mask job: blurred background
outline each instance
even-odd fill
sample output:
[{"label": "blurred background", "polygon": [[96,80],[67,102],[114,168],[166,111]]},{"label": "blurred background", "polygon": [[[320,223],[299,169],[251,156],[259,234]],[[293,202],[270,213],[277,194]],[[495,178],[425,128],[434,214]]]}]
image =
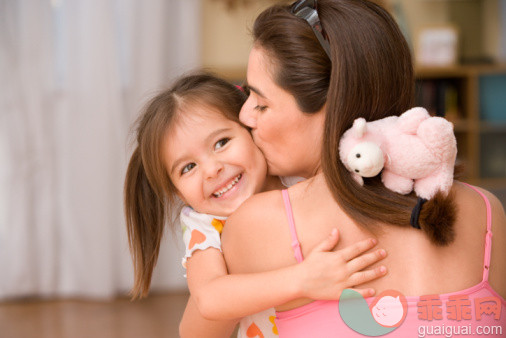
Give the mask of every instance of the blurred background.
[{"label": "blurred background", "polygon": [[[132,271],[122,210],[122,184],[133,143],[131,126],[144,103],[175,77],[201,66],[237,83],[244,81],[251,40],[249,29],[259,12],[276,1],[268,0],[0,0],[0,74],[4,81],[0,86],[0,337],[177,337],[177,328],[188,294],[180,261],[183,247],[176,231],[167,231],[153,281],[153,294],[144,301],[130,302],[126,296],[132,284]],[[412,47],[416,64],[417,86],[416,104],[426,106],[433,115],[445,116],[454,123],[459,147],[459,159],[464,165],[463,180],[490,189],[506,202],[506,0],[385,0],[377,1],[394,15]]]}]

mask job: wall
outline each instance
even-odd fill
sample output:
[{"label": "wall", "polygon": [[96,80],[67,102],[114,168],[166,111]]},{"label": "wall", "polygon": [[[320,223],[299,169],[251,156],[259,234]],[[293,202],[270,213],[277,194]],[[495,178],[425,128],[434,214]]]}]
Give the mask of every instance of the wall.
[{"label": "wall", "polygon": [[202,15],[202,58],[203,66],[231,79],[245,78],[245,73],[249,52],[251,48],[252,40],[250,33],[249,33],[255,18],[262,10],[272,4],[275,1],[269,0],[250,1],[247,5],[242,5],[229,9],[224,2],[215,0],[203,0]]}]

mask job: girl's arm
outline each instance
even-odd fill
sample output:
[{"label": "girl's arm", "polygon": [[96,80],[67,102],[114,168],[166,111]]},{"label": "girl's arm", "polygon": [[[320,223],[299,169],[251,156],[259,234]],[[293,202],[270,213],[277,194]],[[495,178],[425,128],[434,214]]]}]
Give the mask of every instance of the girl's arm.
[{"label": "girl's arm", "polygon": [[214,321],[203,318],[191,296],[190,296],[182,319],[179,328],[179,334],[181,338],[192,338],[196,337],[217,338],[222,338],[231,336],[237,324],[237,320],[223,321]]},{"label": "girl's arm", "polygon": [[[223,255],[219,250],[212,248],[195,252],[187,263],[187,270],[188,286],[200,312],[204,318],[217,320],[241,318],[287,302],[294,299],[304,297],[316,299],[338,299],[342,290],[377,278],[385,274],[386,270],[384,267],[358,272],[385,257],[384,250],[377,250],[369,253],[363,254],[377,243],[371,239],[362,241],[344,249],[334,252],[328,252],[338,243],[338,233],[335,229],[329,237],[313,250],[302,263],[272,271],[249,274],[228,275]],[[365,296],[370,296],[374,294],[374,290],[370,289],[358,290]]]}]

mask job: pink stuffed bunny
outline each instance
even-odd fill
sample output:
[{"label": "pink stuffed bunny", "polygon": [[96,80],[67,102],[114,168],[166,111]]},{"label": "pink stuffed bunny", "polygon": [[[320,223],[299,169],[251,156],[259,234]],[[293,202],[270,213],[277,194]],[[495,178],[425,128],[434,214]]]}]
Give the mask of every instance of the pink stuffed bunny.
[{"label": "pink stuffed bunny", "polygon": [[363,186],[363,177],[372,177],[377,175],[382,171],[381,179],[385,186],[392,191],[402,194],[408,194],[414,189],[417,196],[427,199],[432,198],[438,190],[447,195],[453,183],[453,171],[457,153],[456,140],[453,131],[453,125],[442,117],[431,117],[424,108],[416,107],[407,111],[400,116],[392,116],[367,123],[363,118],[356,119],[352,127],[344,133],[341,139],[339,149],[341,160],[357,182]]}]

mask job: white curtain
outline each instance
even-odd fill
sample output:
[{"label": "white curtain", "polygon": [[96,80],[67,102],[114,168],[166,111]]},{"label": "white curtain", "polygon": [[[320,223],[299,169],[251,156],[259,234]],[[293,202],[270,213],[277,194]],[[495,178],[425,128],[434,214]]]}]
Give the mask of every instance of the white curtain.
[{"label": "white curtain", "polygon": [[[122,188],[127,161],[131,151],[130,127],[143,104],[162,86],[175,76],[199,65],[199,41],[200,1],[194,0],[0,0],[0,299],[31,296],[109,298],[129,290],[132,283],[132,271],[122,210]],[[179,260],[182,245],[168,232],[153,281],[154,289],[181,289],[186,286]]]}]

